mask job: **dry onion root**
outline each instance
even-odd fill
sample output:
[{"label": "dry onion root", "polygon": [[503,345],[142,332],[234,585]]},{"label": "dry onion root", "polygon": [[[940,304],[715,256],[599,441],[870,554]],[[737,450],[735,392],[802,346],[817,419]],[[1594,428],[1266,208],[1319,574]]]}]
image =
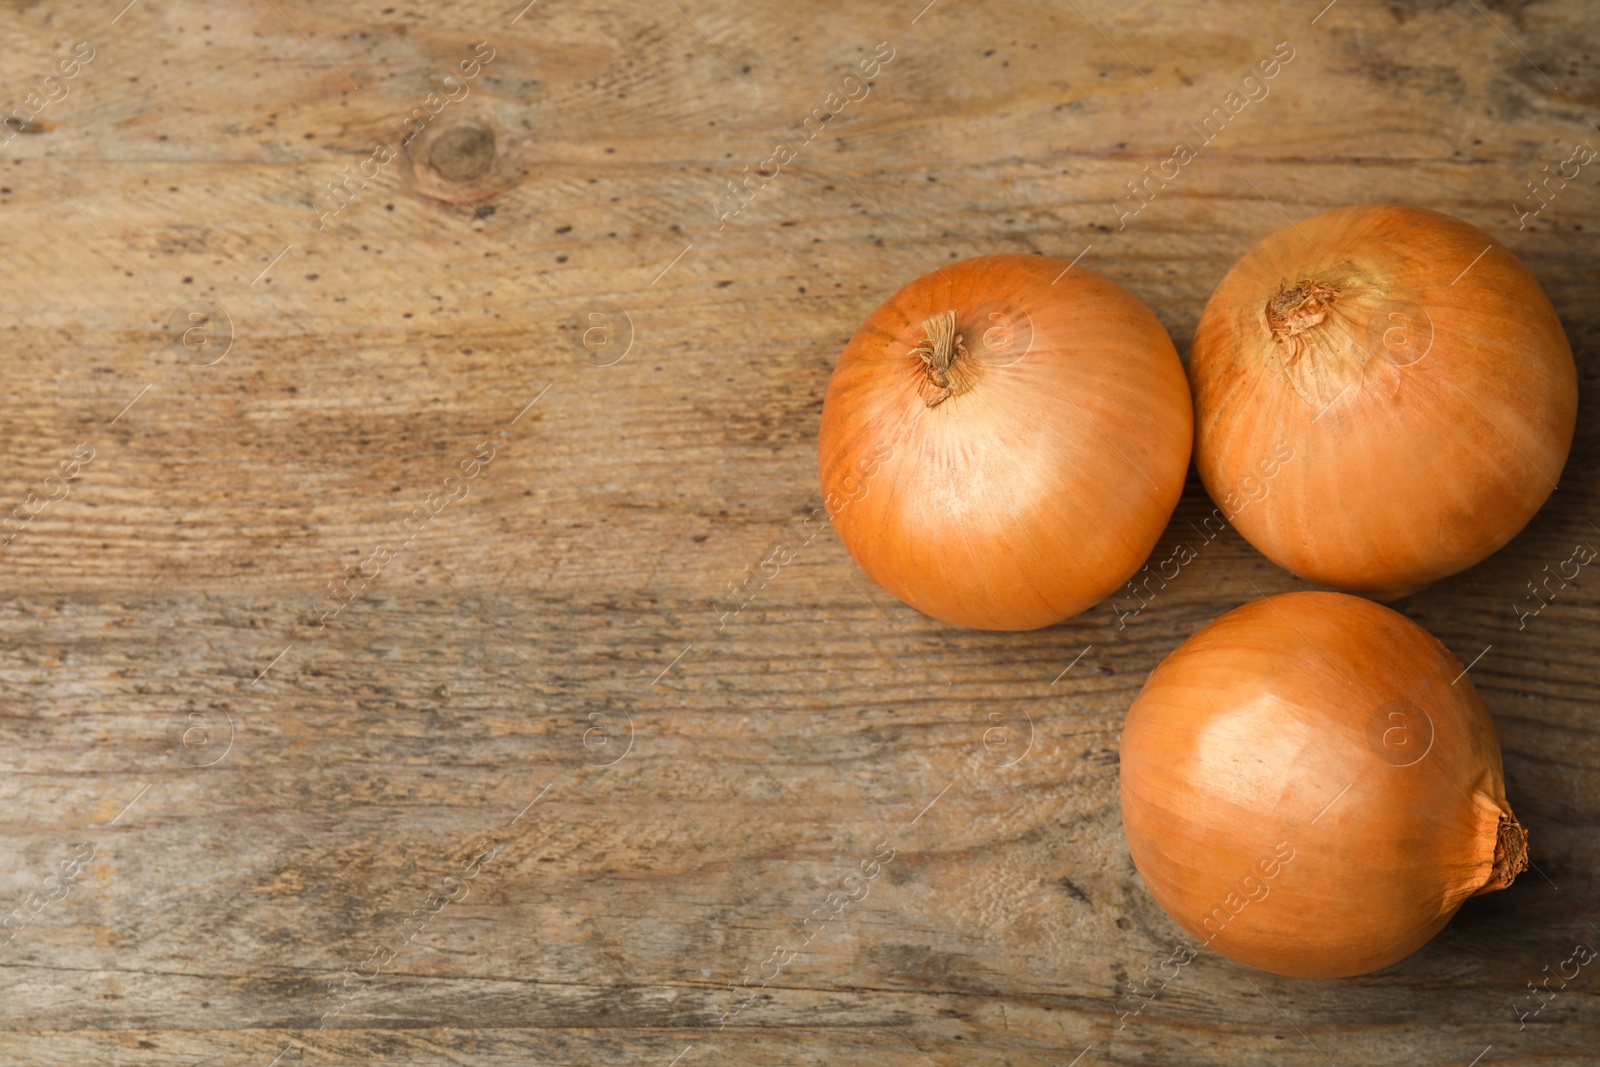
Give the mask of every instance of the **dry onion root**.
[{"label": "dry onion root", "polygon": [[1182,366],[1163,327],[1147,307],[1121,287],[1088,269],[1041,256],[996,254],[951,264],[908,284],[869,316],[845,349],[827,388],[819,436],[819,471],[824,496],[841,539],[867,574],[899,599],[941,620],[977,629],[1022,630],[1046,626],[1085,610],[1119,588],[1147,560],[1183,490],[1192,436],[1192,410]]},{"label": "dry onion root", "polygon": [[1506,249],[1468,223],[1430,210],[1396,205],[1366,205],[1329,211],[1279,230],[1256,245],[1229,271],[1207,304],[1195,335],[1189,369],[1196,414],[1195,462],[1213,500],[1228,499],[1280,442],[1292,448],[1296,461],[1274,480],[1268,495],[1235,519],[1240,533],[1273,562],[1309,580],[1382,597],[1401,595],[1481,561],[1517,534],[1555,488],[1568,454],[1576,421],[1576,372],[1570,348],[1550,302],[1528,270]]},{"label": "dry onion root", "polygon": [[1277,595],[1236,608],[1193,635],[1154,670],[1129,713],[1120,742],[1122,811],[1131,856],[1157,902],[1185,931],[1236,961],[1279,974],[1337,978],[1368,972],[1403,959],[1430,939],[1468,897],[1506,887],[1526,866],[1526,836],[1505,799],[1499,746],[1490,717],[1457,660],[1421,627],[1386,607],[1342,593],[1307,592]]}]

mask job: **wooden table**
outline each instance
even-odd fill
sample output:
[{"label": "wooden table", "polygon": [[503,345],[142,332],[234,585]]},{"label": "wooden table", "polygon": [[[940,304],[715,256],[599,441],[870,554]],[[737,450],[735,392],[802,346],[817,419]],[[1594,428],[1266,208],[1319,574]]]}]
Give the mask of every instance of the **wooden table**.
[{"label": "wooden table", "polygon": [[[1598,945],[1600,598],[1587,574],[1519,630],[1524,583],[1599,535],[1595,172],[1588,168],[1533,218],[1527,183],[1600,136],[1600,8],[1579,3],[1315,3],[799,5],[772,2],[336,4],[14,3],[0,28],[9,123],[0,163],[4,505],[22,510],[0,555],[4,899],[18,920],[0,955],[0,1061],[21,1064],[1162,1064],[1592,1064],[1600,1044],[1600,978],[1587,969],[1522,1026],[1515,1005],[1580,942]],[[1400,604],[1471,668],[1502,735],[1508,790],[1538,865],[1507,891],[1476,900],[1413,958],[1361,980],[1297,981],[1251,971],[1206,951],[1142,1010],[1131,990],[1181,939],[1130,866],[1117,807],[1117,730],[1132,697],[1158,659],[1206,620],[1258,594],[1303,587],[1228,531],[1123,630],[1108,605],[1039,633],[968,633],[917,615],[865,579],[818,511],[814,437],[829,369],[859,320],[897,286],[947,260],[1004,250],[1078,257],[1148,301],[1184,352],[1206,296],[1239,253],[1286,220],[1369,199],[1419,202],[1469,219],[1516,251],[1549,291],[1577,351],[1584,413],[1559,493],[1504,552]],[[1283,41],[1293,59],[1135,216],[1126,185],[1167,157]],[[735,616],[719,600],[778,545],[794,558]],[[1157,553],[1167,555],[1209,505],[1193,479]]]}]

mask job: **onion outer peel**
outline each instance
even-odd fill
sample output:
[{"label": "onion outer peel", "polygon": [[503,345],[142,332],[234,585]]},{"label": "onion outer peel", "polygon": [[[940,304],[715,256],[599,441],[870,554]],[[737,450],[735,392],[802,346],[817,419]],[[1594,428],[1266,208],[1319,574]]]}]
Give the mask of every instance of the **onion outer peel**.
[{"label": "onion outer peel", "polygon": [[1369,972],[1403,959],[1437,933],[1468,897],[1506,887],[1527,865],[1526,834],[1505,799],[1498,742],[1489,715],[1454,657],[1413,621],[1370,601],[1340,593],[1284,593],[1234,609],[1195,634],[1157,666],[1129,712],[1120,743],[1122,812],[1131,856],[1156,901],[1185,930],[1233,960],[1276,973],[1309,977],[1339,977]]},{"label": "onion outer peel", "polygon": [[[1335,209],[1281,228],[1254,246],[1228,271],[1209,300],[1196,329],[1188,368],[1195,405],[1195,463],[1209,494],[1244,537],[1277,565],[1311,581],[1387,599],[1404,595],[1483,560],[1520,531],[1553,491],[1567,460],[1576,423],[1577,375],[1569,344],[1551,303],[1531,273],[1504,246],[1462,220],[1422,208],[1378,204]],[[1263,478],[1262,463],[1281,443],[1294,453],[1293,461]]]},{"label": "onion outer peel", "polygon": [[906,285],[870,314],[846,347],[828,383],[819,431],[819,477],[824,501],[842,541],[871,580],[916,609],[946,622],[979,629],[1024,630],[1047,626],[1085,610],[1120,588],[1149,557],[1182,493],[1193,436],[1192,407],[1181,363],[1164,328],[1148,308],[1120,286],[1081,265],[1037,255],[995,255],[951,263]]}]

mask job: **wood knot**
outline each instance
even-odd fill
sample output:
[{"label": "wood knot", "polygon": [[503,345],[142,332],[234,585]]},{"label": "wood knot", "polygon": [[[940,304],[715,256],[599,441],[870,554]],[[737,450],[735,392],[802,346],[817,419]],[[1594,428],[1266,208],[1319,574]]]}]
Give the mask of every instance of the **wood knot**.
[{"label": "wood knot", "polygon": [[428,164],[440,175],[450,181],[467,181],[477,178],[488,171],[493,161],[495,152],[495,139],[492,132],[481,127],[468,125],[455,127],[443,132],[432,141],[428,150]]},{"label": "wood knot", "polygon": [[416,139],[402,143],[401,150],[408,162],[403,174],[417,192],[432,200],[464,209],[477,218],[485,218],[494,211],[493,202],[516,184],[523,170],[519,165],[519,140],[483,116],[460,116],[448,125],[438,123],[420,130]]}]

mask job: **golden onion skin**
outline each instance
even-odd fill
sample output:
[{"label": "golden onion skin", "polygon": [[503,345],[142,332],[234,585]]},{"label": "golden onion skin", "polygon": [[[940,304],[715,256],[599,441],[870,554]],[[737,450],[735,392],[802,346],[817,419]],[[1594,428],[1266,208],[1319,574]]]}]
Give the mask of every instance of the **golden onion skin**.
[{"label": "golden onion skin", "polygon": [[[908,284],[869,315],[847,346],[828,383],[819,430],[819,472],[824,501],[842,541],[868,576],[903,602],[942,621],[976,629],[1027,630],[1052,624],[1093,606],[1125,583],[1149,557],[1182,493],[1192,440],[1192,409],[1182,365],[1164,328],[1147,306],[1120,286],[1085,267],[1038,255],[991,255],[953,263]],[[953,366],[946,389],[933,389],[916,349],[929,339],[928,321],[954,311],[954,330],[973,351]]]},{"label": "golden onion skin", "polygon": [[1234,609],[1193,635],[1155,669],[1129,711],[1120,742],[1122,816],[1132,859],[1158,903],[1184,930],[1232,960],[1281,975],[1326,978],[1368,973],[1404,958],[1430,939],[1471,895],[1505,887],[1526,865],[1526,837],[1505,799],[1499,746],[1491,719],[1457,660],[1424,629],[1381,604],[1341,593],[1305,592],[1275,595]]},{"label": "golden onion skin", "polygon": [[[1550,302],[1530,272],[1507,250],[1471,224],[1434,211],[1401,205],[1367,205],[1333,210],[1285,227],[1258,243],[1229,271],[1208,302],[1196,331],[1188,370],[1195,404],[1195,460],[1206,489],[1247,540],[1276,564],[1312,581],[1386,598],[1404,594],[1483,560],[1519,532],[1554,489],[1568,456],[1577,416],[1576,371],[1569,344]],[[1289,462],[1273,462],[1274,452],[1293,452]]]}]

